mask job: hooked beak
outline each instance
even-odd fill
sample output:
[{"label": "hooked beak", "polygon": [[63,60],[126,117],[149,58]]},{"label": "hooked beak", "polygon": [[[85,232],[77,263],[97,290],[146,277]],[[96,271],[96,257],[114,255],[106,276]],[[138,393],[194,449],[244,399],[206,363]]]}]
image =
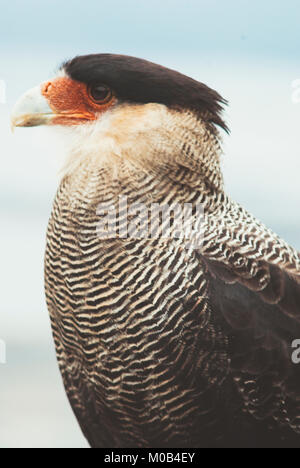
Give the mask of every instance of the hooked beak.
[{"label": "hooked beak", "polygon": [[31,127],[49,124],[55,116],[55,114],[49,105],[46,98],[42,94],[40,85],[36,87],[31,89],[24,94],[17,102],[14,107],[12,111],[11,120],[11,125],[13,131],[15,127]]}]

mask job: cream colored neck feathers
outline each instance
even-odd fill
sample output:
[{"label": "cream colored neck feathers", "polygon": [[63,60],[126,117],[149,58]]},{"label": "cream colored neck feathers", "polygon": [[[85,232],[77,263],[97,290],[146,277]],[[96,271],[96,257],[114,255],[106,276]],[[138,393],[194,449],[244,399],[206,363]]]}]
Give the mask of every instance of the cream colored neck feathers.
[{"label": "cream colored neck feathers", "polygon": [[179,168],[185,167],[197,174],[198,182],[204,181],[215,189],[222,189],[223,184],[220,166],[220,148],[218,138],[209,131],[205,122],[191,112],[171,110],[161,104],[146,104],[142,105],[118,104],[111,110],[100,116],[95,122],[72,127],[62,130],[69,140],[68,145],[67,158],[62,171],[63,177],[68,176],[84,167],[93,171],[109,165],[114,178],[121,178],[120,168],[124,166],[124,162],[135,167],[159,174],[167,173],[175,175]]}]

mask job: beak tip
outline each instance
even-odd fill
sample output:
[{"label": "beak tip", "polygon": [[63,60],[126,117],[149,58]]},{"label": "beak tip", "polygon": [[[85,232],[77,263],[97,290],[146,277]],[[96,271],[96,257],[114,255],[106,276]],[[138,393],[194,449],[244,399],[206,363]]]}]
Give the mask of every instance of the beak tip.
[{"label": "beak tip", "polygon": [[11,129],[13,133],[16,126],[17,127],[26,127],[37,126],[47,124],[53,115],[53,113],[47,101],[43,95],[42,97],[40,86],[39,86],[27,91],[17,102],[12,111],[11,118]]}]

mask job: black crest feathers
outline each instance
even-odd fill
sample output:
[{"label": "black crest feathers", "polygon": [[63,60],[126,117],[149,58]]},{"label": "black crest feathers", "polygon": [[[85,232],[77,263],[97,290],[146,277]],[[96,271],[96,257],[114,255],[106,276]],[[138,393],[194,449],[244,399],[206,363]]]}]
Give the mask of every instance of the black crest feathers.
[{"label": "black crest feathers", "polygon": [[227,127],[221,116],[223,107],[227,103],[217,92],[205,85],[193,79],[178,72],[145,60],[129,56],[109,54],[96,54],[94,55],[79,56],[65,63],[61,66],[71,78],[89,85],[100,82],[110,86],[120,100],[138,103],[160,103],[175,108],[190,109],[208,117],[208,121],[228,131]]}]

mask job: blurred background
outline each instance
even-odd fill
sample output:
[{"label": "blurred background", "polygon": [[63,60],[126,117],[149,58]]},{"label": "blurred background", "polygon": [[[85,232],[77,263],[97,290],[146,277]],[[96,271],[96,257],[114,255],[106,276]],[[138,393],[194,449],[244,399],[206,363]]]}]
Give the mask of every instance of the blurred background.
[{"label": "blurred background", "polygon": [[[231,136],[224,136],[223,170],[228,193],[294,246],[300,250],[299,181],[300,157],[300,68],[299,58],[300,40],[300,2],[296,0],[228,0],[224,2],[212,0],[75,0],[62,2],[57,0],[1,0],[0,24],[0,145],[1,165],[0,178],[1,254],[0,339],[6,342],[7,364],[0,364],[0,447],[87,447],[67,401],[57,367],[43,291],[43,259],[46,227],[58,181],[57,173],[62,163],[63,152],[60,142],[48,137],[46,128],[19,129],[13,136],[10,131],[9,115],[14,102],[26,90],[51,77],[61,62],[78,54],[108,52],[139,56],[178,70],[218,90],[230,103],[225,115],[231,130]],[[6,88],[6,100],[4,104],[4,83]]]}]

